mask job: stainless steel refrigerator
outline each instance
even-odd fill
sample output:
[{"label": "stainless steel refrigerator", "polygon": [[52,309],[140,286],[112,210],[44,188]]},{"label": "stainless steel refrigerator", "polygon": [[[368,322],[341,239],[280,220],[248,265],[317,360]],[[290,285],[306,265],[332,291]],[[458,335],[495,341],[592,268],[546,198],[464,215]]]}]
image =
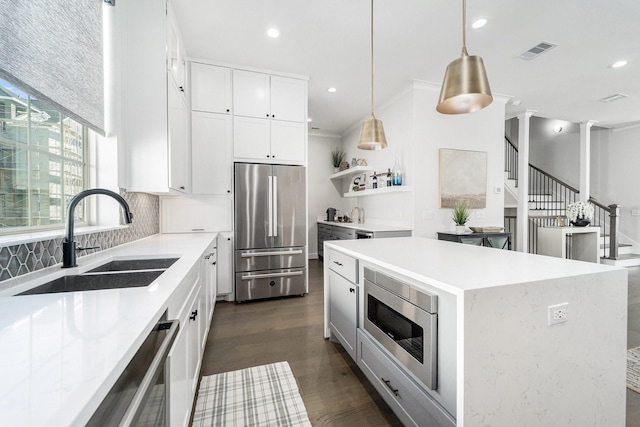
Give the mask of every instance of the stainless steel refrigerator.
[{"label": "stainless steel refrigerator", "polygon": [[292,295],[303,295],[308,292],[307,274],[306,187],[306,172],[303,166],[236,163],[235,168],[235,294],[237,302]]}]

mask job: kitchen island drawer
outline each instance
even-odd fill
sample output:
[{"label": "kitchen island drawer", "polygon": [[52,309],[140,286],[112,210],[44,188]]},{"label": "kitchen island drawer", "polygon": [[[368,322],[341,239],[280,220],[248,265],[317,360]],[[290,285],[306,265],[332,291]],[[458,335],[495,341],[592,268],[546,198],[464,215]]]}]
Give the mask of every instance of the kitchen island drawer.
[{"label": "kitchen island drawer", "polygon": [[329,250],[327,255],[328,255],[329,268],[336,272],[353,283],[358,283],[357,276],[357,261],[355,258],[334,250]]},{"label": "kitchen island drawer", "polygon": [[455,427],[456,423],[454,418],[438,403],[417,386],[415,382],[406,375],[369,337],[366,333],[358,328],[357,333],[358,356],[357,364],[372,384],[405,425],[418,426],[428,426]]},{"label": "kitchen island drawer", "polygon": [[238,272],[235,279],[236,299],[237,302],[282,296],[303,295],[308,292],[306,284],[306,273],[305,268],[296,268],[292,269],[287,269],[260,271],[244,272]]}]

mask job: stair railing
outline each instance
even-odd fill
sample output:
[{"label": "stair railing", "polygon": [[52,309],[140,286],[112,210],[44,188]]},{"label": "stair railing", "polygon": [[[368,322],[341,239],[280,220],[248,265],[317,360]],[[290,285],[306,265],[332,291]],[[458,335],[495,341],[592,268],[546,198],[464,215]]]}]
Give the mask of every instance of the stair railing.
[{"label": "stair railing", "polygon": [[[541,214],[529,217],[528,228],[529,253],[537,253],[537,231],[539,227],[556,226],[560,223],[559,219],[567,225],[566,206],[579,200],[579,190],[529,163],[529,201],[533,210],[539,210]],[[618,259],[618,229],[619,205],[615,204],[607,206],[601,204],[591,197],[589,201],[594,205],[594,217],[592,225],[601,227],[601,234],[604,240],[605,257],[611,259]],[[505,170],[509,179],[515,179],[517,187],[518,167],[518,149],[509,137],[505,135]],[[505,218],[505,229],[515,234],[515,217]]]},{"label": "stair railing", "polygon": [[590,197],[589,201],[594,207],[594,216],[592,224],[601,228],[601,236],[603,236],[604,244],[604,254],[606,258],[615,260],[618,259],[618,222],[620,205],[616,204],[605,206],[592,197]]}]

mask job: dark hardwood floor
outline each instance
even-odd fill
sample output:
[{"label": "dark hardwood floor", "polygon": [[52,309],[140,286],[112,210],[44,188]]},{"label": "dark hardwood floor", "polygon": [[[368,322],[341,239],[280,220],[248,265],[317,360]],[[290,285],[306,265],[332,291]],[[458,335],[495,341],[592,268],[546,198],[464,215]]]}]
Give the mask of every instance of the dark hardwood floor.
[{"label": "dark hardwood floor", "polygon": [[317,260],[310,260],[309,277],[309,294],[305,296],[244,303],[217,302],[205,350],[201,372],[202,376],[280,361],[288,362],[298,382],[302,398],[313,426],[398,426],[402,425],[340,345],[323,338],[323,276],[322,263]]}]

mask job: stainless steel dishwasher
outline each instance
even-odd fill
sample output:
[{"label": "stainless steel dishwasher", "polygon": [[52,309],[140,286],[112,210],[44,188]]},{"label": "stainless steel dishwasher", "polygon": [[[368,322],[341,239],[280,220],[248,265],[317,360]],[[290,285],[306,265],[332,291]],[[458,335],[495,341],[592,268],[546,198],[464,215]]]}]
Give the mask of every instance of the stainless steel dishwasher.
[{"label": "stainless steel dishwasher", "polygon": [[169,384],[168,380],[167,357],[175,339],[179,328],[179,320],[166,321],[166,312],[160,321],[152,330],[89,421],[86,426],[133,426],[137,425],[154,426],[167,426],[169,418],[167,400]]}]

